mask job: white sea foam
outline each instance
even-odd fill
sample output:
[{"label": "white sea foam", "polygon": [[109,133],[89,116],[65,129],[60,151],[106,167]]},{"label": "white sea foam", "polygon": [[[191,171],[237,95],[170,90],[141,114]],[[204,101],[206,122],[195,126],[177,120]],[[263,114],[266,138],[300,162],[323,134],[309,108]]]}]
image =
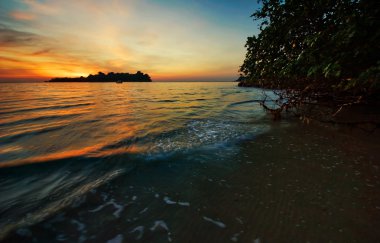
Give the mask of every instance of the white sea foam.
[{"label": "white sea foam", "polygon": [[121,205],[114,202],[114,200],[111,200],[110,203],[111,204],[115,207],[116,210],[113,214],[114,216],[118,218],[120,217],[120,213],[123,211],[124,207],[124,206]]},{"label": "white sea foam", "polygon": [[145,213],[148,209],[149,208],[145,208],[138,213],[141,214]]},{"label": "white sea foam", "polygon": [[259,133],[263,132],[269,128],[263,126],[255,127],[223,121],[221,121],[210,119],[205,120],[192,120],[182,129],[177,131],[171,136],[163,136],[157,139],[152,146],[151,151],[158,151],[171,152],[179,150],[184,150],[196,148],[212,148],[226,145],[232,141],[236,141],[247,138]]},{"label": "white sea foam", "polygon": [[122,243],[123,239],[123,235],[119,234],[117,236],[112,239],[108,240],[107,243]]},{"label": "white sea foam", "polygon": [[244,224],[244,223],[241,218],[237,217],[235,218],[240,224]]},{"label": "white sea foam", "polygon": [[177,204],[177,202],[173,201],[168,197],[164,197],[163,199],[165,202],[166,203],[170,205]]},{"label": "white sea foam", "polygon": [[211,219],[212,218],[206,217],[204,215],[203,219],[207,221],[212,223],[221,228],[226,228],[226,226],[223,222]]},{"label": "white sea foam", "polygon": [[168,226],[167,225],[163,220],[156,220],[153,225],[150,229],[150,230],[154,232],[154,231],[159,230],[163,230],[167,231],[168,241],[170,242],[172,241],[171,234],[171,233]]},{"label": "white sea foam", "polygon": [[238,242],[239,239],[238,239],[241,234],[245,232],[244,231],[240,231],[240,232],[234,234],[230,239],[234,242]]},{"label": "white sea foam", "polygon": [[169,231],[169,229],[165,222],[162,220],[157,220],[153,223],[155,224],[149,229],[152,231],[154,231],[158,229],[163,229],[167,231]]},{"label": "white sea foam", "polygon": [[177,202],[172,200],[168,197],[164,197],[163,199],[165,202],[166,203],[170,205],[174,205],[176,204],[182,206],[188,206],[186,207],[190,206],[190,203],[188,202],[183,202],[179,201]]},{"label": "white sea foam", "polygon": [[260,241],[261,243],[260,238],[258,238],[254,240],[253,243],[260,243]]},{"label": "white sea foam", "polygon": [[124,207],[125,206],[116,203],[114,199],[111,199],[111,200],[104,204],[97,207],[97,208],[91,210],[87,210],[92,213],[97,212],[101,210],[105,207],[109,205],[112,205],[116,210],[113,214],[116,218],[120,217],[120,213],[123,211]]},{"label": "white sea foam", "polygon": [[109,204],[107,203],[102,205],[101,205],[94,209],[90,210],[87,210],[92,213],[94,212],[97,212],[101,210]]},{"label": "white sea foam", "polygon": [[178,202],[178,205],[183,206],[190,206],[190,203],[188,202]]},{"label": "white sea foam", "polygon": [[137,235],[135,239],[138,240],[139,240],[143,237],[144,231],[144,226],[137,226],[137,227],[130,231],[129,233],[132,233],[130,234],[137,232]]}]

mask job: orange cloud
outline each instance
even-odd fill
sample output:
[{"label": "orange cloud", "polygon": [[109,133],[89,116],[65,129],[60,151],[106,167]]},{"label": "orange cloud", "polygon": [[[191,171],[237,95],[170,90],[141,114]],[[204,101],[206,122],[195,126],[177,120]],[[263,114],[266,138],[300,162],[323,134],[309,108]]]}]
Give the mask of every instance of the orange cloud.
[{"label": "orange cloud", "polygon": [[[43,80],[53,77],[72,76],[86,76],[91,73],[104,72],[134,72],[138,70],[148,73],[155,80],[175,79],[188,80],[195,79],[220,80],[221,76],[228,77],[236,75],[239,64],[244,57],[244,40],[231,40],[235,35],[212,25],[192,12],[171,10],[153,3],[131,0],[127,1],[113,0],[108,1],[96,0],[53,0],[49,1],[27,0],[21,0],[21,8],[11,10],[8,14],[11,18],[6,26],[0,24],[0,62],[0,80],[11,77],[39,77]],[[236,46],[242,47],[237,51]]]},{"label": "orange cloud", "polygon": [[36,18],[37,17],[33,14],[23,11],[14,11],[10,13],[10,16],[15,19],[18,20],[32,20]]}]

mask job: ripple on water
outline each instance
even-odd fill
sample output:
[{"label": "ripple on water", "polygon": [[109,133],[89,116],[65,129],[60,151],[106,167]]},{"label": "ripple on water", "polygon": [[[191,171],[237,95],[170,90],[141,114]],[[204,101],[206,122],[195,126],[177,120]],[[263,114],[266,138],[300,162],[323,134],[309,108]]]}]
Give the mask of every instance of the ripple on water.
[{"label": "ripple on water", "polygon": [[[379,184],[377,178],[371,178],[360,184],[361,180],[377,169],[363,170],[359,167],[371,161],[364,157],[352,164],[346,164],[351,159],[342,156],[339,151],[332,148],[335,144],[322,136],[313,140],[313,136],[294,130],[284,134],[284,129],[273,130],[277,127],[284,127],[284,123],[268,124],[264,113],[256,102],[261,97],[261,90],[237,88],[235,83],[170,83],[132,84],[121,85],[105,84],[19,84],[20,92],[10,92],[15,86],[0,85],[0,193],[0,240],[8,236],[14,239],[45,241],[96,241],[113,243],[131,241],[228,241],[257,242],[289,237],[289,241],[300,241],[352,239],[359,235],[376,238],[378,225],[366,212],[378,215],[378,193]],[[356,217],[372,223],[364,226],[357,225]]]}]

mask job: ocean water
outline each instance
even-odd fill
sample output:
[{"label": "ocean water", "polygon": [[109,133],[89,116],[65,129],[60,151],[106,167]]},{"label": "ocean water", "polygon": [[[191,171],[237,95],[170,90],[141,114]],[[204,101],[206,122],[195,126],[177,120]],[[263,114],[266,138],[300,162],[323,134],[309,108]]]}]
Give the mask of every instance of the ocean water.
[{"label": "ocean water", "polygon": [[380,184],[378,176],[380,168],[377,153],[372,153],[380,147],[375,144],[370,148],[331,129],[309,126],[290,120],[273,122],[256,101],[262,97],[262,90],[236,87],[236,83],[48,83],[0,84],[0,241],[9,242],[248,242],[374,242],[380,240]]}]

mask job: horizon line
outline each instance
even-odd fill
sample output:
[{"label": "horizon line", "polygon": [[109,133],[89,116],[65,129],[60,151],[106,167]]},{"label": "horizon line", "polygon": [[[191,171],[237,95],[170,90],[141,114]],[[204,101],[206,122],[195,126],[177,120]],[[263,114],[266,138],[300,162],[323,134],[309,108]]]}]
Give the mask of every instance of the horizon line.
[{"label": "horizon line", "polygon": [[[156,81],[152,80],[151,82],[140,82],[128,81],[124,81],[122,82],[129,83],[148,83],[157,82],[155,83],[162,82],[238,82],[235,80],[194,80],[160,80]],[[33,81],[0,81],[0,83],[53,83],[55,82],[39,81],[35,81],[31,80]],[[59,83],[115,83],[113,82],[78,82],[72,81],[74,82],[56,82]]]}]

